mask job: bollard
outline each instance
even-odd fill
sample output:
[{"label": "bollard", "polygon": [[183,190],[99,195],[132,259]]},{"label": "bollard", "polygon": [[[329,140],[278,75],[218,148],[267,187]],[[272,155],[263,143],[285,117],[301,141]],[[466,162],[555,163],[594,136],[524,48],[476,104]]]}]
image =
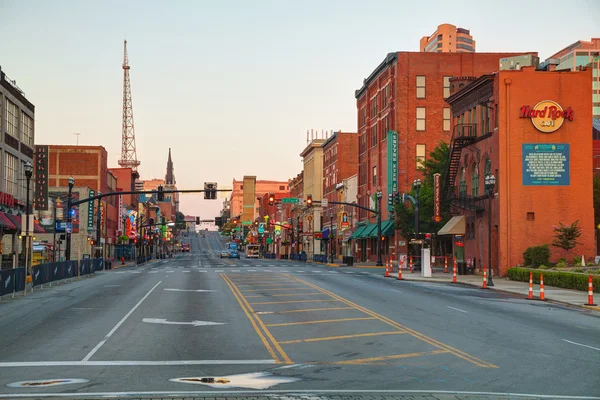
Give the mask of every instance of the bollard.
[{"label": "bollard", "polygon": [[530,271],[529,284],[529,288],[528,299],[533,299],[533,282],[532,271]]},{"label": "bollard", "polygon": [[446,255],[444,258],[444,273],[448,273],[448,258]]},{"label": "bollard", "polygon": [[410,256],[409,264],[410,268],[410,273],[413,273],[413,258],[414,257]]},{"label": "bollard", "polygon": [[484,265],[483,274],[483,280],[482,289],[487,289],[487,271]]},{"label": "bollard", "polygon": [[589,275],[588,286],[588,303],[584,305],[591,306],[596,306],[593,299],[593,279],[592,275]]},{"label": "bollard", "polygon": [[545,301],[544,286],[543,277],[543,273],[540,273],[540,291],[539,300],[544,301]]},{"label": "bollard", "polygon": [[403,280],[402,275],[402,265],[400,262],[398,265],[398,275],[397,280]]},{"label": "bollard", "polygon": [[454,259],[453,264],[453,278],[452,283],[457,283],[457,268],[456,259]]}]

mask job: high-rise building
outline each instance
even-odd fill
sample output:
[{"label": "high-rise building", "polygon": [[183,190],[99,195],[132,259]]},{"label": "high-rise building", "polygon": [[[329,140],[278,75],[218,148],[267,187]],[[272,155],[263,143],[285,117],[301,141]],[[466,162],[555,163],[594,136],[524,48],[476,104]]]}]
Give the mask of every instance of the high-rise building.
[{"label": "high-rise building", "polygon": [[[414,180],[421,177],[420,167],[440,141],[450,142],[452,119],[449,105],[444,101],[450,94],[450,78],[465,76],[478,76],[498,70],[500,59],[525,53],[433,53],[399,52],[388,54],[381,64],[363,82],[362,87],[355,92],[358,115],[358,203],[364,207],[375,208],[377,191],[382,193],[382,221],[389,221],[389,211],[387,205],[388,194],[398,191],[403,192],[410,190]],[[358,217],[365,225],[360,232],[356,231],[352,238],[357,240],[359,247],[357,254],[362,261],[376,259],[376,242],[375,215],[359,209]],[[397,243],[406,242],[394,233],[393,224],[391,220],[382,231],[385,238],[384,255],[398,253],[392,240],[395,235]],[[306,174],[305,170],[305,193],[306,189]]]},{"label": "high-rise building", "polygon": [[448,52],[457,53],[473,53],[476,49],[476,43],[471,35],[469,30],[449,24],[443,24],[438,26],[435,32],[429,36],[422,37],[420,41],[420,52],[431,52],[444,53]]},{"label": "high-rise building", "polygon": [[600,38],[593,38],[589,41],[580,40],[564,48],[551,56],[540,65],[540,69],[552,71],[553,70],[562,71],[569,70],[573,71],[583,67],[587,67],[592,69],[592,114],[593,118],[600,119]]}]

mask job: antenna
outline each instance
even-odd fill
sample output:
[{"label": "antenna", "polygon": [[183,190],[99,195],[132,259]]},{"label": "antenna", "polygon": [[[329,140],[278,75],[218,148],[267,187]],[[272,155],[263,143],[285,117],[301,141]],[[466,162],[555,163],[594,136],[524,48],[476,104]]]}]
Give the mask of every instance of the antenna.
[{"label": "antenna", "polygon": [[127,45],[127,39],[124,42],[124,59],[122,67],[124,72],[123,85],[123,104],[122,127],[122,150],[121,159],[117,162],[121,167],[132,168],[133,171],[137,171],[137,167],[140,165],[140,161],[137,160],[134,125],[132,102],[132,98],[130,82],[130,67],[128,62]]},{"label": "antenna", "polygon": [[83,134],[81,133],[74,133],[72,134],[77,136],[77,147],[79,143],[79,136]]}]

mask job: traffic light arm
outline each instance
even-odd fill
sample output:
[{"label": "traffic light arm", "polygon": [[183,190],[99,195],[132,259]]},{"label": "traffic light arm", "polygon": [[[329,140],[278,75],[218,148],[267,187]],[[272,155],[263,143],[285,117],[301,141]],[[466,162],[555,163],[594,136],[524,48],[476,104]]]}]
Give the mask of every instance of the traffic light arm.
[{"label": "traffic light arm", "polygon": [[341,205],[346,205],[354,207],[368,211],[375,214],[378,214],[377,210],[371,209],[367,207],[362,206],[355,203],[341,202],[333,201],[329,201],[328,204]]},{"label": "traffic light arm", "polygon": [[[118,195],[133,194],[155,194],[159,193],[159,190],[151,190],[149,191],[130,191],[112,192],[104,193],[76,201],[72,201],[70,205],[75,206],[92,201],[106,197]],[[162,193],[203,193],[208,191],[213,192],[230,192],[234,189],[221,189],[209,190],[192,189],[188,190],[163,190]]]}]

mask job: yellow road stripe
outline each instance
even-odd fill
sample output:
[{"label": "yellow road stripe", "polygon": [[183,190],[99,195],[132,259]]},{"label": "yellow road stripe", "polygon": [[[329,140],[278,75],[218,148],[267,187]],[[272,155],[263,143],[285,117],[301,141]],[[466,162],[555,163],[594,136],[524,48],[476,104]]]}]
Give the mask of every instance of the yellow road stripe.
[{"label": "yellow road stripe", "polygon": [[405,332],[410,335],[436,347],[441,350],[445,350],[462,359],[484,368],[499,368],[496,365],[489,363],[446,344],[438,341],[400,324],[388,318],[356,304],[322,288],[309,282],[287,275],[292,279],[305,284],[346,304],[374,317],[389,325]]},{"label": "yellow road stripe", "polygon": [[336,302],[340,300],[332,300],[327,299],[323,300],[299,300],[287,301],[267,302],[258,302],[248,303],[253,305],[270,304],[284,304],[293,303],[314,302]]},{"label": "yellow road stripe", "polygon": [[248,292],[252,292],[271,291],[275,291],[294,290],[306,290],[308,289],[304,286],[300,287],[284,288],[275,288],[261,289],[241,290],[240,288],[240,291],[244,293]]},{"label": "yellow road stripe", "polygon": [[[301,296],[322,295],[324,295],[322,293],[318,292],[310,292],[306,293],[286,294],[273,294],[268,296],[275,297],[280,297]],[[267,295],[253,295],[251,296],[244,296],[247,298],[263,298]]]},{"label": "yellow road stripe", "polygon": [[[249,311],[253,314],[256,320],[279,353],[284,362],[288,364],[292,364],[293,363],[289,357],[279,344],[275,339],[263,322],[255,313],[255,311],[239,290],[234,283],[230,281],[231,285],[235,289],[239,296],[245,304]],[[229,278],[225,275],[223,275],[225,279],[229,280]]]},{"label": "yellow road stripe", "polygon": [[428,352],[417,352],[411,353],[386,356],[368,358],[348,360],[333,362],[330,364],[366,364],[376,362],[415,357],[426,355],[440,354],[449,352],[445,350],[435,350]]},{"label": "yellow road stripe", "polygon": [[220,275],[232,292],[232,293],[240,305],[240,306],[250,321],[256,332],[260,338],[267,350],[271,356],[277,363],[281,363],[277,356],[275,352],[256,324],[252,316],[242,302],[242,301],[238,295],[235,291],[233,287],[224,276],[225,275],[221,274]]},{"label": "yellow road stripe", "polygon": [[329,308],[319,308],[303,309],[291,310],[283,311],[279,311],[269,312],[272,314],[284,314],[288,313],[309,312],[317,311],[336,310],[355,310],[355,308],[351,307],[333,307]]},{"label": "yellow road stripe", "polygon": [[341,322],[353,321],[366,320],[374,320],[374,317],[361,317],[359,318],[347,318],[337,319],[321,320],[303,321],[299,322],[279,323],[267,324],[266,326],[272,327],[285,326],[301,325],[308,324],[334,323]]},{"label": "yellow road stripe", "polygon": [[388,332],[378,332],[372,333],[356,334],[336,336],[313,338],[295,340],[281,341],[278,343],[282,344],[286,344],[305,343],[323,341],[336,340],[352,338],[365,337],[377,336],[386,335],[395,335],[404,334],[404,332],[396,331],[392,331]]}]

